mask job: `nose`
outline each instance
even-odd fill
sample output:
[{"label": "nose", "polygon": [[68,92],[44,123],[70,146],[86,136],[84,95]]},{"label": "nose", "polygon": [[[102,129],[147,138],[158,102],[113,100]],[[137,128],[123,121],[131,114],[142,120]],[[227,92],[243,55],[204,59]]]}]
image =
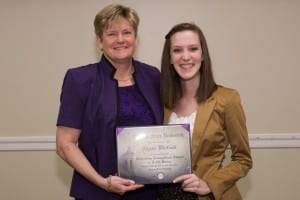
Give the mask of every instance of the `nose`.
[{"label": "nose", "polygon": [[119,42],[123,42],[124,41],[124,37],[122,33],[119,33],[117,37],[117,41]]},{"label": "nose", "polygon": [[185,60],[189,60],[190,59],[190,55],[188,51],[186,50],[184,50],[182,54],[182,59]]}]

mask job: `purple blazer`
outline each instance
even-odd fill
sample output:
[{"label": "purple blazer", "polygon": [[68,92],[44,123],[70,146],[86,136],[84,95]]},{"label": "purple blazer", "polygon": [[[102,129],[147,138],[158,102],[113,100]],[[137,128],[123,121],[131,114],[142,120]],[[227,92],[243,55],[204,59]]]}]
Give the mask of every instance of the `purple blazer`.
[{"label": "purple blazer", "polygon": [[[96,170],[104,177],[117,173],[117,161],[115,131],[118,112],[118,97],[117,90],[118,86],[117,81],[113,79],[115,69],[103,55],[101,61],[97,63],[70,69],[67,72],[64,79],[61,96],[61,103],[58,116],[57,126],[65,126],[80,129],[81,133],[78,143],[79,147]],[[135,199],[152,200],[156,199],[156,185],[147,185],[143,188],[132,192],[126,193],[123,197],[113,193],[109,193],[90,182],[74,170],[71,188],[70,195],[78,199],[91,200],[102,199],[107,200],[126,199],[131,200]],[[163,120],[163,109],[160,100],[159,90],[160,84],[160,73],[158,69],[152,66],[133,60],[135,71],[133,75],[137,86],[141,93],[145,98],[155,117],[156,124],[162,124]]]}]

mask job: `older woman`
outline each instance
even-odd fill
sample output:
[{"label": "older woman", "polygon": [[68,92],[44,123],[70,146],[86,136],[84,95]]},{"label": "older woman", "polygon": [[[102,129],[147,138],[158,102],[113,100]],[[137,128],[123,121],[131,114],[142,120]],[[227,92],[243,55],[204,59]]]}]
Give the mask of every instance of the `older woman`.
[{"label": "older woman", "polygon": [[94,22],[97,43],[103,53],[101,60],[97,63],[70,69],[66,73],[62,87],[61,102],[57,123],[57,154],[74,169],[73,177],[70,195],[76,199],[86,200],[135,199],[152,200],[156,199],[157,194],[155,186],[137,184],[132,180],[124,179],[116,175],[117,171],[117,160],[115,134],[115,127],[120,126],[153,125],[162,124],[162,108],[159,97],[159,80],[160,74],[157,68],[135,60],[133,58],[137,43],[137,35],[139,20],[137,13],[133,9],[120,5],[113,4],[105,7],[96,15]]}]

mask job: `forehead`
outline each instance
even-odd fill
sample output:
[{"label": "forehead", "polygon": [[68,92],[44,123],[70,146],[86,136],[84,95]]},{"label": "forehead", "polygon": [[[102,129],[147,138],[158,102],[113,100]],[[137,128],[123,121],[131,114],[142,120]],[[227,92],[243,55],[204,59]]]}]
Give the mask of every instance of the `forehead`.
[{"label": "forehead", "polygon": [[200,41],[198,33],[194,31],[190,30],[186,30],[178,32],[177,32],[172,35],[170,39],[171,43],[171,46],[175,46],[190,45],[199,45],[200,43]]},{"label": "forehead", "polygon": [[117,21],[112,21],[108,23],[106,27],[105,26],[104,31],[110,31],[119,30],[123,30],[127,29],[128,30],[132,30],[133,28],[133,27],[129,22],[129,21],[125,19],[121,19]]}]

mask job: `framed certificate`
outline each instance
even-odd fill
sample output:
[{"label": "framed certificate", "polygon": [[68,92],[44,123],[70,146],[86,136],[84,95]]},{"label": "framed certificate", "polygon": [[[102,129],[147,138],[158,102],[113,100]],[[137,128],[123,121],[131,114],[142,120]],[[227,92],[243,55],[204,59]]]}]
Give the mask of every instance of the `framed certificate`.
[{"label": "framed certificate", "polygon": [[120,177],[131,179],[138,183],[145,184],[170,183],[174,180],[174,178],[180,175],[191,173],[191,158],[190,131],[189,124],[177,124],[175,125],[147,126],[135,127],[117,127],[116,131],[118,164],[118,173]]}]

